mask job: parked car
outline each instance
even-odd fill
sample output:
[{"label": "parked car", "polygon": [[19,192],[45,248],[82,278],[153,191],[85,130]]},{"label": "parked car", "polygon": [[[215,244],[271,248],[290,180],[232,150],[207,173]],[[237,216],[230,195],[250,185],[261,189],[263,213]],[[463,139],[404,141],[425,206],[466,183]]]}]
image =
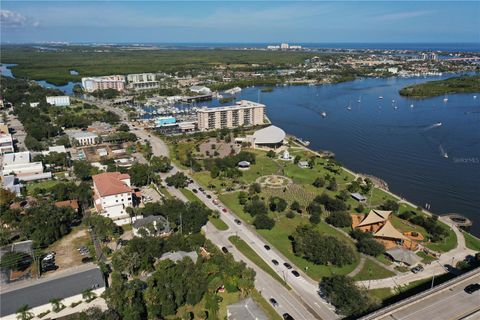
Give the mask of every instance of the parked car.
[{"label": "parked car", "polygon": [[225,254],[229,252],[227,248],[226,247],[222,247],[221,249]]},{"label": "parked car", "polygon": [[192,189],[193,194],[194,193],[198,193],[198,190],[196,189]]},{"label": "parked car", "polygon": [[208,194],[205,196],[209,199],[213,198],[212,197],[212,196]]},{"label": "parked car", "polygon": [[266,245],[264,245],[264,247],[266,250],[270,250],[271,249],[270,246]]},{"label": "parked car", "polygon": [[294,319],[290,314],[286,313],[285,312],[282,316],[284,320],[294,320]]},{"label": "parked car", "polygon": [[414,267],[410,270],[415,274],[423,271],[425,269],[420,265],[418,265]]},{"label": "parked car", "polygon": [[293,269],[292,273],[295,277],[299,277],[300,275],[298,271],[294,270]]},{"label": "parked car", "polygon": [[270,298],[269,301],[273,306],[277,307],[278,306],[278,302],[273,298]]},{"label": "parked car", "polygon": [[285,262],[283,265],[288,269],[292,269],[292,267],[289,263]]},{"label": "parked car", "polygon": [[241,221],[239,219],[235,219],[234,221],[237,225],[241,225]]},{"label": "parked car", "polygon": [[272,262],[274,265],[279,265],[279,262],[277,260],[273,259]]},{"label": "parked car", "polygon": [[475,284],[470,284],[465,287],[464,290],[466,293],[471,294],[475,292],[476,291],[480,290],[480,284],[478,283],[473,283]]}]

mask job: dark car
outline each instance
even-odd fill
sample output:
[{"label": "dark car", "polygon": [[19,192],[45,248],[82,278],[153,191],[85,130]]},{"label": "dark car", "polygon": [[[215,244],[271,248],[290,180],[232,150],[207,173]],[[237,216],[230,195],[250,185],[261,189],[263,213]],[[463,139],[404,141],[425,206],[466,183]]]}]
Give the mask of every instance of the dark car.
[{"label": "dark car", "polygon": [[475,284],[471,284],[465,287],[464,290],[466,293],[471,294],[475,292],[476,291],[480,290],[480,284],[478,283],[473,283]]},{"label": "dark car", "polygon": [[202,193],[204,190],[204,189],[200,187],[199,189]]},{"label": "dark car", "polygon": [[270,246],[266,245],[264,245],[264,247],[266,250],[270,250],[271,249]]},{"label": "dark car", "polygon": [[213,198],[212,197],[212,196],[208,194],[205,196],[209,199]]},{"label": "dark car", "polygon": [[278,303],[274,298],[270,298],[269,300],[272,305],[276,307],[277,305],[278,307]]},{"label": "dark car", "polygon": [[283,265],[288,269],[292,269],[292,267],[289,263],[285,262]]},{"label": "dark car", "polygon": [[198,190],[196,189],[192,189],[192,192],[197,193],[198,193]]},{"label": "dark car", "polygon": [[456,270],[455,269],[452,265],[448,264],[446,264],[445,263],[444,268],[447,272],[452,273]]},{"label": "dark car", "polygon": [[285,312],[282,316],[284,320],[294,320],[294,319],[290,314],[286,313]]},{"label": "dark car", "polygon": [[241,225],[241,221],[239,219],[235,219],[234,221],[237,225]]},{"label": "dark car", "polygon": [[225,213],[227,213],[228,212],[226,208],[224,208],[221,210]]},{"label": "dark car", "polygon": [[222,247],[221,249],[225,254],[229,252],[227,248],[226,247]]},{"label": "dark car", "polygon": [[294,270],[293,269],[292,273],[295,277],[299,277],[300,275],[298,271]]},{"label": "dark car", "polygon": [[420,265],[418,265],[410,270],[412,271],[412,272],[416,274],[417,273],[421,272],[425,269]]},{"label": "dark car", "polygon": [[277,260],[273,259],[272,262],[274,265],[279,265],[279,262]]}]

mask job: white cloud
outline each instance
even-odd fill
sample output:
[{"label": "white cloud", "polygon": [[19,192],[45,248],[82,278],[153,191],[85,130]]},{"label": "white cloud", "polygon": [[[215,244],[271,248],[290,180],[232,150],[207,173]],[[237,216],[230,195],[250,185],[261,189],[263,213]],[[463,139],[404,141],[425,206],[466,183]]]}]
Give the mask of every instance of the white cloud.
[{"label": "white cloud", "polygon": [[17,28],[29,26],[37,27],[39,26],[39,22],[32,19],[28,17],[17,12],[2,9],[1,11],[0,9],[0,23],[2,27],[9,28]]}]

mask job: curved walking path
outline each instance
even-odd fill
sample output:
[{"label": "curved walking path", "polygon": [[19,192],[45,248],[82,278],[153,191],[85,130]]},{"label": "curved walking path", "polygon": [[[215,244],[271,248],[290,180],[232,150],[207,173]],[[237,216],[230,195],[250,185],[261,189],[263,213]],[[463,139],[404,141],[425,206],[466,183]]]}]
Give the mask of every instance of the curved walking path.
[{"label": "curved walking path", "polygon": [[361,255],[359,264],[357,265],[355,269],[348,274],[349,277],[353,277],[358,274],[362,270],[364,265],[365,265],[366,258],[362,256]]}]

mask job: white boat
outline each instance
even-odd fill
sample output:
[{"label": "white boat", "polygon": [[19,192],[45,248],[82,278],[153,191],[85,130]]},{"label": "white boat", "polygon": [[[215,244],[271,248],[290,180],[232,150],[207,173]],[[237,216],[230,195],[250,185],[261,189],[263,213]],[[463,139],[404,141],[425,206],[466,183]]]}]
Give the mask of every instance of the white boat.
[{"label": "white boat", "polygon": [[395,103],[395,99],[392,99],[392,104]]},{"label": "white boat", "polygon": [[474,94],[473,99],[477,99],[477,96],[475,95]]},{"label": "white boat", "polygon": [[443,100],[443,102],[446,102],[444,103],[448,102],[448,98],[446,95]]},{"label": "white boat", "polygon": [[379,96],[378,99],[383,99],[383,96]]},{"label": "white boat", "polygon": [[412,104],[411,103],[410,108],[414,108],[414,104]]},{"label": "white boat", "polygon": [[360,96],[357,101],[359,103],[361,103],[361,96]]},{"label": "white boat", "polygon": [[433,124],[433,127],[438,127],[442,126],[442,122],[438,122],[438,123]]},{"label": "white boat", "polygon": [[326,112],[322,112],[321,115],[324,119],[327,115],[327,113]]}]

